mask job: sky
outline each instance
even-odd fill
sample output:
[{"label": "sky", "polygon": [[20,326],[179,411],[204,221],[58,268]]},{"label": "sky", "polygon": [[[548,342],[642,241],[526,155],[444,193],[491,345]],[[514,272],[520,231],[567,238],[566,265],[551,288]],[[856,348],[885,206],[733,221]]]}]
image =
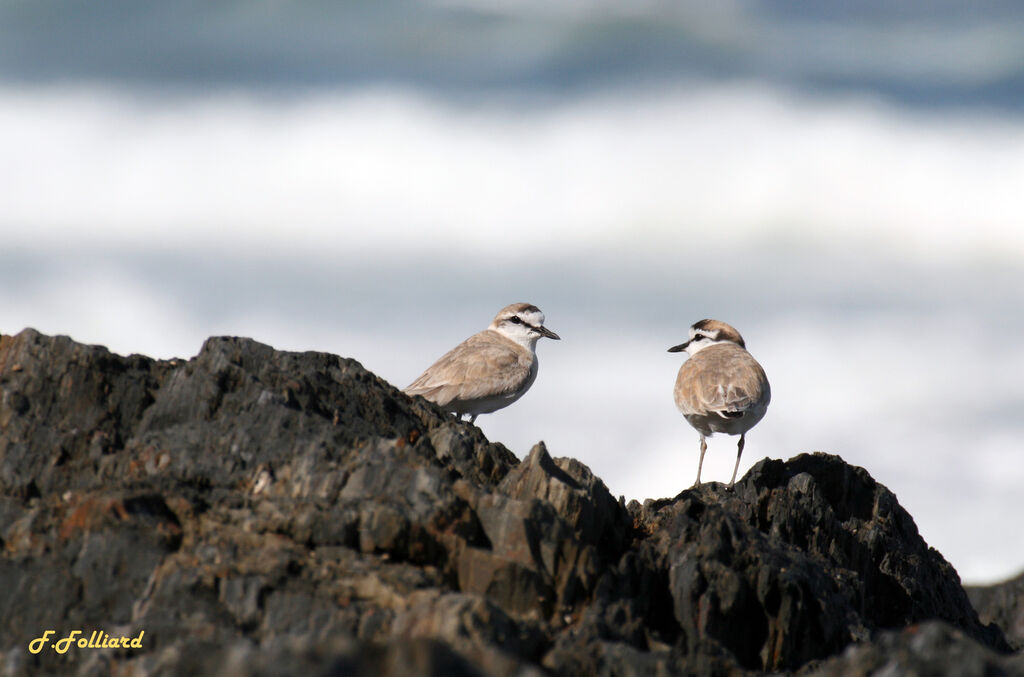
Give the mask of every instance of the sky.
[{"label": "sky", "polygon": [[[686,338],[688,325],[709,316],[736,325],[772,382],[773,400],[765,419],[749,434],[739,473],[763,458],[821,450],[861,466],[897,494],[927,540],[972,584],[998,581],[1024,570],[1024,539],[1009,538],[1024,507],[1024,387],[1024,202],[1024,47],[1018,38],[1024,14],[1014,3],[990,3],[984,10],[942,2],[923,7],[885,3],[660,3],[451,1],[426,3],[217,2],[141,5],[110,0],[72,4],[18,0],[0,5],[0,331],[13,334],[25,327],[156,358],[192,357],[208,335],[243,335],[285,350],[324,350],[353,358],[400,388],[510,302],[535,302],[564,340],[539,344],[540,374],[530,393],[512,407],[478,419],[479,427],[522,457],[541,439],[555,456],[576,456],[628,500],[674,496],[695,478],[699,439],[674,407],[671,386],[684,356],[665,352]],[[735,437],[712,438],[702,479],[727,482],[735,456]]]}]

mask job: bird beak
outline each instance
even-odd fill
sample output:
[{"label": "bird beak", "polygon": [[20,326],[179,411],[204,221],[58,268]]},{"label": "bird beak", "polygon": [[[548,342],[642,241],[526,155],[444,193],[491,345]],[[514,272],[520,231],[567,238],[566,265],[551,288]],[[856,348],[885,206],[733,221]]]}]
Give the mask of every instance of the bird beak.
[{"label": "bird beak", "polygon": [[690,343],[690,341],[685,342],[685,343],[669,348],[668,351],[673,353],[686,351]]},{"label": "bird beak", "polygon": [[550,338],[556,340],[560,340],[560,338],[557,334],[546,328],[541,326],[537,329],[542,336]]}]

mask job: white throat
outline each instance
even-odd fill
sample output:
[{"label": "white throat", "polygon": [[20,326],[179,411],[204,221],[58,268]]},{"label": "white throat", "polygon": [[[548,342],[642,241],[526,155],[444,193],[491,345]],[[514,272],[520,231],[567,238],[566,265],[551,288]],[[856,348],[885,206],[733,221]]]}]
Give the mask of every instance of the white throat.
[{"label": "white throat", "polygon": [[494,327],[490,327],[490,329],[520,345],[534,353],[536,352],[536,346],[537,342],[540,337],[526,327],[521,325],[508,325],[507,324]]}]

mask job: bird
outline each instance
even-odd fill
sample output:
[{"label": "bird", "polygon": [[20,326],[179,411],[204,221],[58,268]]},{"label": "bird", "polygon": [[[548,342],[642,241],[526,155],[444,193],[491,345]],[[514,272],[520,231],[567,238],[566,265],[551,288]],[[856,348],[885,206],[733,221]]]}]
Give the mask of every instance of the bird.
[{"label": "bird", "polygon": [[543,326],[546,317],[534,304],[514,303],[499,311],[487,329],[471,336],[441,357],[420,376],[402,391],[409,396],[419,395],[447,410],[453,412],[459,420],[468,413],[473,424],[479,414],[494,412],[515,402],[531,387],[537,376],[538,366],[536,343],[542,337],[559,340],[559,335]]},{"label": "bird", "polygon": [[770,385],[764,370],[747,350],[743,338],[735,328],[724,322],[704,318],[689,327],[689,339],[682,344],[669,348],[668,352],[688,352],[689,358],[679,369],[674,389],[675,403],[688,422],[700,435],[700,457],[695,487],[700,486],[701,470],[707,446],[706,439],[716,432],[739,436],[736,463],[728,488],[732,490],[745,442],[745,434],[764,417],[771,399]]}]

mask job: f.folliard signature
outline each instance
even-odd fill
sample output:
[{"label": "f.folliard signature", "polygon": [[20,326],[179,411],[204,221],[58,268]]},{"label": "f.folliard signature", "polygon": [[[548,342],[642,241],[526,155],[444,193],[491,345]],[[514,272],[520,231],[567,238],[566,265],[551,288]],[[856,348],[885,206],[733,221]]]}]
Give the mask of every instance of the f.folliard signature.
[{"label": "f.folliard signature", "polygon": [[112,636],[103,631],[93,630],[90,636],[86,637],[81,630],[73,630],[65,637],[52,641],[52,637],[56,634],[56,630],[46,630],[43,635],[32,640],[29,644],[29,651],[33,654],[38,654],[48,645],[58,654],[65,654],[72,646],[82,649],[92,649],[141,648],[145,631],[141,630],[136,637]]}]

